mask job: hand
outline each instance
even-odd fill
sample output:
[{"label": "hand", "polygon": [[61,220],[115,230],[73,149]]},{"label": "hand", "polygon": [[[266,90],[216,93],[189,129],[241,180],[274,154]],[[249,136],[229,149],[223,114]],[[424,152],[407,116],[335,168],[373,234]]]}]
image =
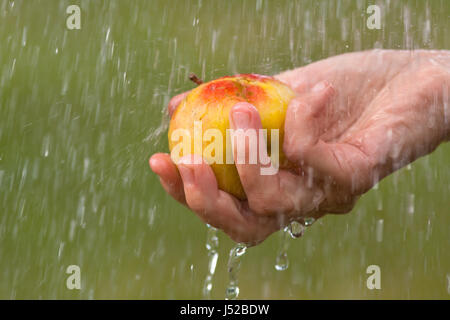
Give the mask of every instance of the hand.
[{"label": "hand", "polygon": [[[236,164],[243,186],[248,197],[248,201],[241,201],[229,194],[219,189],[215,176],[210,166],[200,160],[203,164],[194,164],[193,155],[181,159],[178,164],[178,168],[172,161],[169,155],[160,153],[152,156],[150,162],[151,169],[160,176],[160,180],[165,190],[180,202],[186,205],[198,215],[203,221],[223,230],[236,242],[243,242],[249,245],[255,245],[292,220],[299,217],[289,215],[300,211],[313,212],[315,203],[321,200],[321,193],[313,194],[321,191],[314,188],[307,188],[307,178],[300,176],[288,171],[281,170],[275,175],[259,175],[260,164]],[[262,128],[260,117],[256,109],[248,103],[238,103],[232,108],[230,122],[233,129]],[[266,149],[265,141],[258,141],[258,147]],[[266,202],[271,199],[270,205]]]},{"label": "hand", "polygon": [[[449,108],[450,55],[448,51],[418,51],[414,52],[383,50],[346,54],[321,61],[299,69],[281,74],[277,77],[300,91],[300,96],[291,102],[286,116],[284,150],[288,158],[302,167],[325,192],[325,200],[320,206],[321,210],[330,213],[344,213],[350,211],[356,199],[387,175],[420,157],[431,152],[443,141],[448,140],[450,119]],[[328,82],[316,85],[314,92],[308,92],[310,87],[324,79]],[[332,87],[336,93],[333,98],[327,98]]]},{"label": "hand", "polygon": [[[179,201],[186,204],[206,222],[223,230],[235,241],[256,244],[292,220],[301,220],[307,217],[319,218],[326,213],[344,213],[350,211],[358,197],[385,176],[420,156],[429,153],[441,142],[449,137],[449,111],[443,107],[448,106],[449,66],[449,52],[433,52],[374,51],[346,54],[328,59],[276,76],[298,91],[298,97],[291,102],[286,116],[284,150],[289,159],[301,168],[300,175],[281,170],[274,176],[259,176],[259,165],[237,165],[249,201],[241,202],[217,188],[217,183],[210,167],[205,164],[197,165],[179,164],[179,173],[167,154],[156,154],[150,160],[151,169],[160,176],[161,182],[166,191]],[[233,128],[261,128],[260,120],[256,108],[241,102],[232,109],[229,120]],[[169,105],[169,113],[173,112],[186,93],[173,98]],[[236,121],[241,113],[250,115],[248,124]]]}]

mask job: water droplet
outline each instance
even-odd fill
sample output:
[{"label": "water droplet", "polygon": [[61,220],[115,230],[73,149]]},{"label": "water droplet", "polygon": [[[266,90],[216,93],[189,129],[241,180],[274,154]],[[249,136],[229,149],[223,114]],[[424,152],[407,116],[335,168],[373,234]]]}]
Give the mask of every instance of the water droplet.
[{"label": "water droplet", "polygon": [[432,220],[428,219],[427,224],[426,239],[427,240],[431,239],[430,238],[431,232],[432,230],[431,225],[431,221]]},{"label": "water droplet", "polygon": [[25,47],[27,42],[27,28],[24,28],[22,34],[22,46]]},{"label": "water droplet", "polygon": [[108,42],[109,37],[110,33],[110,29],[109,26],[106,33],[105,42]]},{"label": "water droplet", "polygon": [[215,272],[216,267],[218,258],[218,253],[215,251],[211,253],[210,256],[208,267],[208,270],[209,274],[213,275]]},{"label": "water droplet", "polygon": [[231,285],[227,287],[226,292],[226,300],[233,300],[237,299],[237,298],[239,294],[239,287],[237,286],[233,286]]},{"label": "water droplet", "polygon": [[49,153],[50,143],[50,136],[48,135],[46,135],[43,140],[42,147],[42,153],[44,157],[48,157]]},{"label": "water droplet", "polygon": [[208,252],[209,261],[208,262],[208,273],[205,279],[202,292],[205,299],[211,299],[211,293],[213,285],[212,282],[213,277],[216,268],[218,257],[219,256],[217,251],[219,244],[217,233],[217,229],[207,224],[207,229],[208,227],[207,233],[206,248]]},{"label": "water droplet", "polygon": [[212,283],[212,275],[208,274],[205,280],[202,292],[205,299],[211,299]]},{"label": "water droplet", "polygon": [[236,257],[239,257],[245,254],[247,247],[244,245],[241,244],[237,246],[236,247],[235,253]]},{"label": "water droplet", "polygon": [[414,214],[415,210],[415,195],[411,193],[409,194],[408,195],[408,202],[407,207],[408,205],[407,212],[410,214]]},{"label": "water droplet", "polygon": [[60,245],[58,251],[58,259],[60,259],[62,253],[64,248],[65,243],[64,242],[60,242]]},{"label": "water droplet", "polygon": [[293,221],[289,226],[289,233],[292,238],[297,239],[295,238],[299,238],[303,235],[304,231],[304,226],[300,223],[296,221]]},{"label": "water droplet", "polygon": [[208,229],[207,234],[206,249],[209,251],[217,250],[219,245],[219,242],[217,234],[217,229],[207,224]]},{"label": "water droplet", "polygon": [[379,219],[377,222],[376,229],[376,241],[378,242],[382,242],[383,240],[383,229],[384,221],[383,219]]},{"label": "water droplet", "polygon": [[304,225],[307,226],[305,227],[310,226],[316,221],[315,218],[311,217],[308,217],[304,219]]},{"label": "water droplet", "polygon": [[447,279],[447,290],[450,295],[450,274],[448,274],[446,275]]},{"label": "water droplet", "polygon": [[71,220],[70,225],[69,236],[69,240],[71,243],[74,239],[75,234],[76,222],[75,220]]},{"label": "water droplet", "polygon": [[239,243],[232,249],[231,249],[228,262],[228,266],[229,282],[226,290],[225,297],[226,300],[233,300],[237,298],[239,294],[238,279],[238,273],[240,268],[241,262],[241,257],[245,254],[247,247],[244,243]]},{"label": "water droplet", "polygon": [[290,230],[289,226],[288,226],[283,229],[283,230],[281,234],[280,247],[277,256],[275,265],[275,269],[279,271],[282,271],[287,269],[289,265],[289,261],[288,259],[287,252],[289,245],[289,239],[288,235],[290,235]]},{"label": "water droplet", "polygon": [[283,271],[287,269],[288,269],[289,264],[289,260],[286,252],[283,252],[277,256],[275,267],[276,270],[279,271]]}]

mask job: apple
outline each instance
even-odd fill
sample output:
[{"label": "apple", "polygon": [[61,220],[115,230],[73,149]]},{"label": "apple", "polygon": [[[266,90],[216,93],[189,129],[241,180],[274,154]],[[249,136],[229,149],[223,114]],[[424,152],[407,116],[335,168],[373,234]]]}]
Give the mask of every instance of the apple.
[{"label": "apple", "polygon": [[[229,114],[232,107],[239,102],[247,102],[253,105],[259,112],[263,128],[267,133],[267,154],[271,155],[271,145],[275,136],[272,132],[276,131],[278,139],[277,143],[282,146],[284,135],[284,124],[286,112],[289,102],[296,95],[290,87],[274,78],[269,76],[254,74],[240,74],[233,76],[227,76],[206,83],[202,83],[190,92],[178,106],[171,118],[169,129],[169,147],[172,159],[176,163],[181,157],[192,154],[200,155],[210,164],[215,175],[220,189],[230,193],[242,200],[247,199],[233,160],[229,161],[233,156],[229,139]],[[278,149],[279,160],[278,164],[280,168],[288,168],[292,167],[285,157],[281,148]]]}]

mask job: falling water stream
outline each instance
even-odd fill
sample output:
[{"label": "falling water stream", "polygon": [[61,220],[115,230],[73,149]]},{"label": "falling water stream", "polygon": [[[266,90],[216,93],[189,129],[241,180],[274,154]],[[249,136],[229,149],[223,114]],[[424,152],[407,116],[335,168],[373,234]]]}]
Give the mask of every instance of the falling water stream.
[{"label": "falling water stream", "polygon": [[289,267],[289,262],[287,253],[289,246],[290,242],[289,241],[289,226],[286,226],[280,233],[280,245],[276,259],[275,268],[276,270],[281,271],[285,270]]},{"label": "falling water stream", "polygon": [[[208,257],[208,267],[206,276],[203,287],[203,297],[206,299],[211,299],[211,293],[213,286],[213,278],[216,268],[218,257],[218,252],[219,242],[217,229],[207,224],[207,235],[206,246]],[[235,299],[239,296],[238,277],[241,261],[241,257],[245,254],[247,247],[245,244],[239,243],[230,250],[227,267],[229,278],[229,280],[225,295],[226,299],[229,300]]]},{"label": "falling water stream", "polygon": [[280,240],[280,245],[276,259],[275,268],[278,271],[283,271],[287,269],[289,265],[289,259],[287,254],[289,247],[289,236],[294,239],[297,239],[303,236],[306,227],[311,226],[315,222],[315,218],[310,217],[305,219],[301,221],[303,222],[293,221],[287,226],[283,230],[280,234],[281,239]]},{"label": "falling water stream", "polygon": [[242,256],[246,253],[247,248],[246,244],[238,243],[230,252],[227,266],[229,278],[229,280],[225,295],[226,300],[230,300],[237,299],[239,294],[238,279],[238,273],[240,268]]},{"label": "falling water stream", "polygon": [[211,298],[211,293],[213,284],[212,281],[215,271],[217,263],[218,257],[218,250],[219,242],[217,233],[218,233],[217,229],[207,224],[207,236],[206,247],[208,254],[208,267],[206,279],[205,278],[203,289],[203,296],[206,300]]},{"label": "falling water stream", "polygon": [[[275,267],[276,270],[281,271],[286,270],[289,265],[288,252],[290,238],[295,239],[302,237],[306,228],[315,222],[315,218],[306,218],[301,222],[293,221],[280,232],[281,241],[276,260]],[[228,277],[228,283],[225,294],[225,299],[230,300],[237,299],[239,295],[238,276],[242,258],[247,250],[247,246],[242,243],[237,243],[230,251],[227,265]],[[217,230],[209,225],[207,225],[208,231],[206,247],[208,251],[209,260],[208,273],[206,277],[203,289],[203,296],[208,299],[211,299],[212,279],[216,267],[218,256],[217,250],[218,246]]]}]

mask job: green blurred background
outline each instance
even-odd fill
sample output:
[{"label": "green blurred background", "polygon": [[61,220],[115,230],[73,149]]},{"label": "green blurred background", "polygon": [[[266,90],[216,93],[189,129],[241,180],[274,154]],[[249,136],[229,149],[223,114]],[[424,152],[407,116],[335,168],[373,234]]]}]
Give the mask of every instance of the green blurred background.
[{"label": "green blurred background", "polygon": [[[178,299],[201,298],[208,260],[205,247],[206,227],[197,217],[166,195],[148,166],[148,157],[158,151],[167,151],[167,120],[165,108],[171,96],[193,87],[187,76],[191,71],[208,80],[236,73],[273,74],[340,53],[377,48],[409,49],[418,48],[450,49],[450,4],[448,0],[422,1],[167,1],[0,0],[0,298],[7,299],[123,299]],[[311,226],[301,239],[290,241],[288,271],[275,271],[274,264],[280,242],[280,233],[275,234],[259,246],[251,248],[243,258],[239,275],[241,298],[303,299],[330,298],[438,298],[450,299],[450,165],[450,148],[448,144],[386,179],[362,198],[352,213],[342,216],[328,216]],[[233,242],[221,233],[219,258],[211,297],[223,299],[227,282],[226,260]],[[67,290],[65,269],[70,265],[81,266],[82,290]],[[81,30],[67,30],[66,25],[66,7],[75,3],[81,7]],[[378,4],[383,12],[381,30],[368,30],[366,8],[371,4]],[[381,267],[381,290],[368,290],[366,268],[373,263]]]}]

